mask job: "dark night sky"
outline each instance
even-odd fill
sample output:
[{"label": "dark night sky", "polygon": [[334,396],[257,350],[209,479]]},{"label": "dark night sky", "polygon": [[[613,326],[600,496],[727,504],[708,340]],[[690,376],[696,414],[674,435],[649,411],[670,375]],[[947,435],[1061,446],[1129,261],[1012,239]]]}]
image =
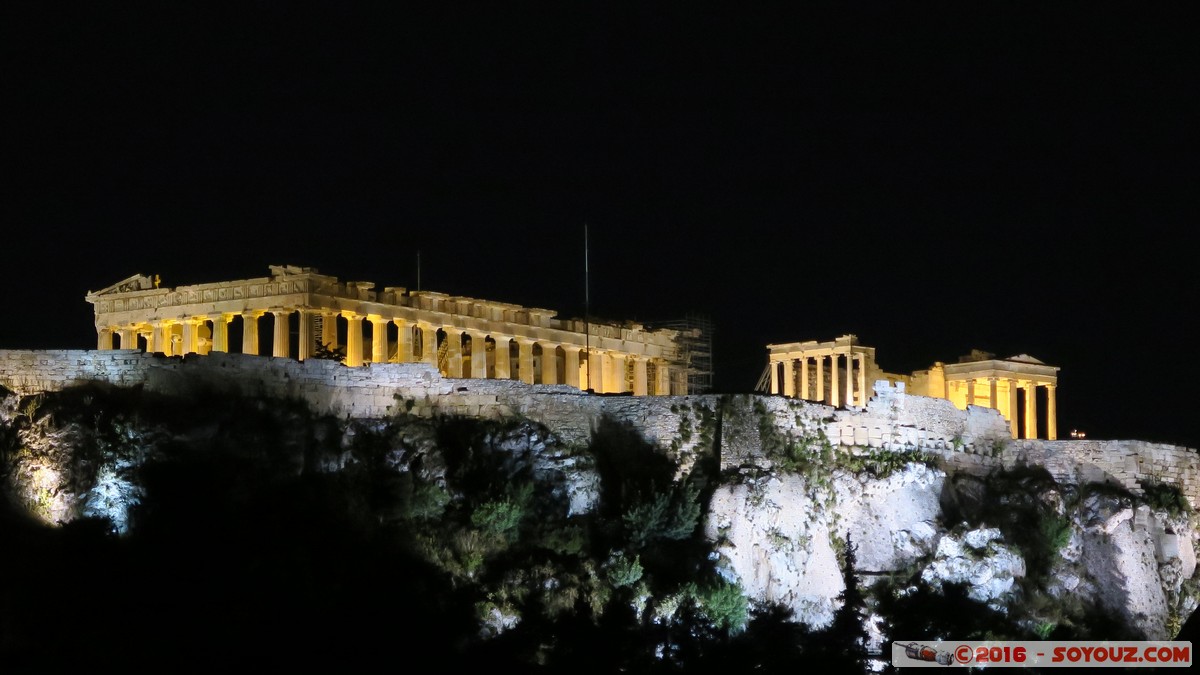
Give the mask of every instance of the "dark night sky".
[{"label": "dark night sky", "polygon": [[135,273],[160,274],[166,286],[265,275],[268,264],[308,265],[343,278],[416,286],[416,251],[421,251],[423,288],[583,314],[583,222],[590,224],[592,314],[650,321],[701,312],[714,320],[718,389],[748,391],[765,366],[765,344],[856,333],[890,371],[909,371],[980,348],[1005,356],[1026,352],[1060,367],[1060,431],[1082,428],[1095,438],[1137,438],[1200,445],[1191,398],[1198,378],[1189,323],[1194,307],[1200,101],[1195,17],[1085,4],[918,5],[809,5],[803,10],[716,11],[701,5],[549,9],[374,12],[261,4],[166,9],[45,8],[0,16],[4,180],[0,185],[1,244],[14,304],[0,323],[1,348],[83,348],[95,345],[85,293]]}]

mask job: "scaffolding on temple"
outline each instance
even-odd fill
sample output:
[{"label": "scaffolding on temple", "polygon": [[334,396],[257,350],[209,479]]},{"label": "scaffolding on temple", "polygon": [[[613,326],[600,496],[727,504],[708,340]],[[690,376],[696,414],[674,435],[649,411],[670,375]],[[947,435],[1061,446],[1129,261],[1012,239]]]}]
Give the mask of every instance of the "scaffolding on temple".
[{"label": "scaffolding on temple", "polygon": [[712,391],[713,368],[713,353],[712,344],[713,326],[710,317],[696,314],[688,314],[682,319],[653,322],[653,329],[669,329],[679,331],[676,341],[680,348],[680,361],[687,364],[686,371],[672,373],[671,391],[676,392],[685,391],[689,394],[704,394]]}]

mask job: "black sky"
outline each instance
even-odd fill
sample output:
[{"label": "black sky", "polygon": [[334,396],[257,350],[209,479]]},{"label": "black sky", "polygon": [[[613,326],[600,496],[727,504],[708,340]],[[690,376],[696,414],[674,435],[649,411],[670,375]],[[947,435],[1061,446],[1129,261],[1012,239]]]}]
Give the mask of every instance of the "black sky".
[{"label": "black sky", "polygon": [[168,8],[37,7],[0,16],[3,112],[0,224],[14,307],[0,324],[0,348],[83,348],[95,345],[85,293],[135,273],[160,274],[166,286],[264,275],[269,264],[303,264],[340,277],[415,287],[418,249],[425,289],[556,309],[565,317],[583,314],[582,223],[590,224],[592,314],[650,321],[701,312],[715,321],[717,387],[725,391],[749,391],[765,365],[765,344],[856,333],[891,371],[909,371],[980,348],[1005,356],[1024,352],[1060,366],[1060,431],[1080,427],[1096,438],[1137,438],[1200,445],[1191,399],[1199,373],[1193,353],[1197,195],[1198,44],[1195,16],[1139,6],[888,3],[723,10],[696,4],[421,8],[389,11],[251,3],[172,5]]}]

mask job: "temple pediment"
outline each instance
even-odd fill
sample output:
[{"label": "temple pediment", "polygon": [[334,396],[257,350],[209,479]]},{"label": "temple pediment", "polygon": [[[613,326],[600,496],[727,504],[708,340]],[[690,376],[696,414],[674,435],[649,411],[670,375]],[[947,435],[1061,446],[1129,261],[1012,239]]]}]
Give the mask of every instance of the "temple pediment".
[{"label": "temple pediment", "polygon": [[153,278],[140,274],[135,274],[108,287],[88,294],[89,297],[108,295],[134,291],[150,290],[156,287]]},{"label": "temple pediment", "polygon": [[1020,354],[1009,357],[1005,360],[1010,361],[1039,365],[1047,365],[1038,359],[1027,354]]}]

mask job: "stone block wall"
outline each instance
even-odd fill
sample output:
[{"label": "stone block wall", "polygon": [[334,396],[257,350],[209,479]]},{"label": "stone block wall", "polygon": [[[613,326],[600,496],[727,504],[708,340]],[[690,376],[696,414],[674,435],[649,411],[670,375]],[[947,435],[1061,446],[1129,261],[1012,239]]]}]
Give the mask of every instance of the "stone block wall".
[{"label": "stone block wall", "polygon": [[291,359],[220,353],[171,358],[134,350],[0,350],[0,385],[24,396],[94,382],[177,395],[201,390],[301,400],[320,413],[349,417],[384,417],[405,413],[419,416],[452,415],[492,419],[518,415],[543,424],[566,443],[586,445],[600,421],[606,417],[638,430],[649,443],[676,454],[685,473],[703,438],[703,419],[720,418],[723,469],[770,461],[763,454],[760,425],[765,415],[777,433],[801,438],[823,435],[835,446],[856,451],[867,448],[901,452],[920,451],[940,455],[949,469],[981,474],[1025,464],[1043,466],[1058,479],[1072,483],[1109,482],[1138,493],[1149,482],[1178,486],[1194,506],[1200,505],[1200,459],[1194,449],[1139,441],[1056,441],[1011,439],[1007,422],[996,410],[972,406],[963,412],[946,400],[905,394],[903,385],[876,382],[876,394],[865,408],[839,408],[779,396],[745,395],[656,396],[590,395],[565,385],[528,385],[514,380],[444,379],[433,366],[421,363],[375,364],[353,369],[332,361]]}]

